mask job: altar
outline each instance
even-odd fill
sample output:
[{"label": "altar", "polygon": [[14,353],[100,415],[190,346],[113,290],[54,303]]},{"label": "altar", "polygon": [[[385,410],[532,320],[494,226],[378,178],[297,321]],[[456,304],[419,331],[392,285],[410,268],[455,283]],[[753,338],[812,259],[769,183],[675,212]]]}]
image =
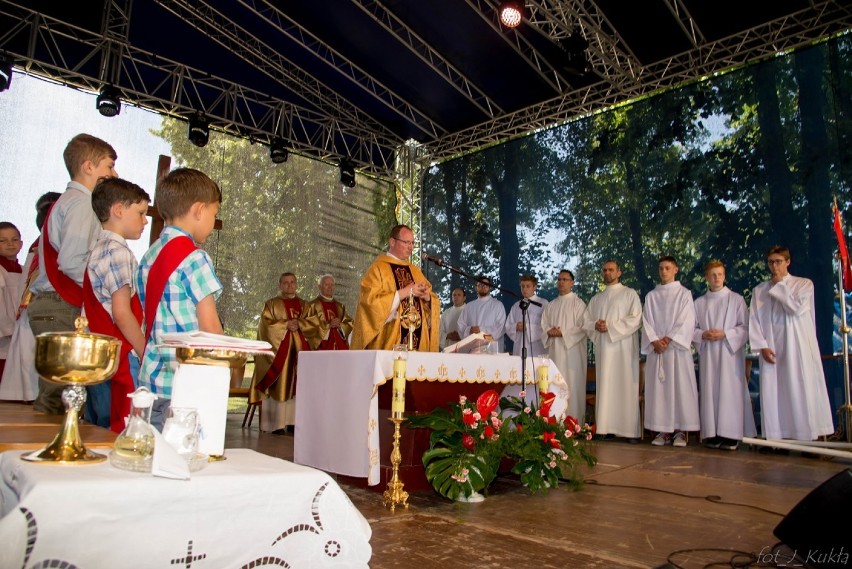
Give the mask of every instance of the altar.
[{"label": "altar", "polygon": [[[364,350],[360,351],[334,351],[300,352],[298,363],[294,462],[352,478],[364,479],[372,487],[388,480],[391,468],[392,426],[390,421],[393,351]],[[492,388],[501,393],[507,386],[516,393],[520,390],[522,362],[520,357],[503,354],[452,354],[425,352],[408,353],[405,415],[427,413],[436,407],[458,401],[459,394],[475,399],[480,393]],[[400,475],[407,489],[431,489],[425,479],[421,458],[428,445],[429,432],[425,429],[408,429],[403,422],[402,430]],[[549,358],[527,358],[524,370],[528,391],[534,389],[535,370],[542,365],[549,367],[550,390],[558,395],[553,407],[554,416],[564,413],[569,395],[568,386]]]},{"label": "altar", "polygon": [[244,449],[227,449],[224,460],[211,463],[184,482],[116,469],[107,462],[83,465],[59,465],[21,461],[18,450],[0,453],[0,567],[74,567],[81,569],[108,567],[136,568],[197,567],[226,568],[265,566],[367,568],[371,555],[369,524],[339,487],[326,473]]}]

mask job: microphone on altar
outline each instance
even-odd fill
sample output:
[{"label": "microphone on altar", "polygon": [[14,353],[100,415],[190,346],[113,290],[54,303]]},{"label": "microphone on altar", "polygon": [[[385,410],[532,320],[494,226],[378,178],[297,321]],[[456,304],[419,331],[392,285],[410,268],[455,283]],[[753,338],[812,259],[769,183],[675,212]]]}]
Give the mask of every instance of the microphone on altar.
[{"label": "microphone on altar", "polygon": [[430,261],[439,266],[444,267],[445,265],[444,261],[441,258],[435,257],[426,253],[422,253],[421,258],[425,261]]}]

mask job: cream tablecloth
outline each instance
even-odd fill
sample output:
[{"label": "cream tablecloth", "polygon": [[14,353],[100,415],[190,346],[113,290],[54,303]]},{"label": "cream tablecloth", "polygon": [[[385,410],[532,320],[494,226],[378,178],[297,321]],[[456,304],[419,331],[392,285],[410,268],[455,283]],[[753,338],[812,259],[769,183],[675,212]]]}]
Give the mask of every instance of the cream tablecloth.
[{"label": "cream tablecloth", "polygon": [[[329,472],[366,479],[371,486],[379,483],[379,440],[377,387],[392,378],[393,351],[364,350],[360,351],[336,351],[300,352],[298,366],[294,462]],[[522,359],[518,356],[479,354],[453,354],[414,352],[408,355],[408,381],[473,382],[503,384],[504,394],[520,392]],[[526,385],[535,379],[535,368],[541,365],[549,366],[550,389],[558,395],[552,411],[558,416],[564,413],[569,395],[567,384],[548,358],[528,358],[525,368]]]},{"label": "cream tablecloth", "polygon": [[227,449],[224,461],[211,463],[188,481],[177,481],[114,469],[108,462],[93,465],[69,466],[23,462],[15,450],[0,454],[0,568],[59,567],[101,569],[106,567],[150,569],[176,567],[221,569],[247,567],[367,567],[371,554],[369,524],[328,474],[244,449]]}]

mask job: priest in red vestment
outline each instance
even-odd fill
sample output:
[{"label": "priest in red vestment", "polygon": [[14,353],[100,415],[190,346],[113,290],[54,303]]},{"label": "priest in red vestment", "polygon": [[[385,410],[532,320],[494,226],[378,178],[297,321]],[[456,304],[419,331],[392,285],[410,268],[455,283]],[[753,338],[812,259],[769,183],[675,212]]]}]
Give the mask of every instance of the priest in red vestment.
[{"label": "priest in red vestment", "polygon": [[347,314],[345,306],[340,302],[334,299],[335,281],[333,275],[327,274],[319,278],[319,295],[308,304],[307,312],[305,318],[307,324],[303,332],[312,350],[349,350],[348,337],[353,327],[353,319]]},{"label": "priest in red vestment", "polygon": [[256,404],[262,401],[260,429],[265,432],[285,433],[287,427],[295,425],[295,403],[298,351],[310,349],[302,330],[306,325],[304,318],[308,304],[296,295],[297,281],[294,273],[283,273],[279,279],[279,295],[266,301],[262,312],[258,329],[257,338],[270,343],[276,352],[275,358],[256,354],[250,399],[250,404]]}]

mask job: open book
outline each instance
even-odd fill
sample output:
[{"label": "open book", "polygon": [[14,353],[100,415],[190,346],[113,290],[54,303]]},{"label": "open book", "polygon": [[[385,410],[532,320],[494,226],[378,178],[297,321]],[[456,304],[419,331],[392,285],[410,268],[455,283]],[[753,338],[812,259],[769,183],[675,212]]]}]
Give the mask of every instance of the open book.
[{"label": "open book", "polygon": [[476,333],[470,335],[455,343],[443,349],[443,353],[489,353],[489,348],[494,339],[490,334]]},{"label": "open book", "polygon": [[199,349],[225,349],[250,353],[261,353],[272,354],[272,346],[266,341],[250,340],[199,331],[179,333],[163,333],[161,345],[169,347],[187,347]]}]

